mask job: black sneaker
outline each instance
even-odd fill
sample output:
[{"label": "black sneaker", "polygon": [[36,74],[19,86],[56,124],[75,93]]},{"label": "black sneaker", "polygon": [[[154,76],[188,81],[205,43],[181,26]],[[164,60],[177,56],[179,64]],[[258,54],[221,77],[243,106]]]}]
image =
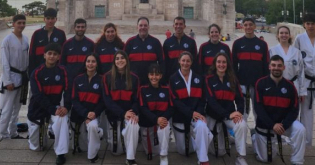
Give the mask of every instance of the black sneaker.
[{"label": "black sneaker", "polygon": [[16,136],[11,138],[12,139],[28,139],[26,138],[25,138],[19,135]]},{"label": "black sneaker", "polygon": [[92,163],[96,163],[99,159],[98,154],[92,159],[90,159],[91,164]]},{"label": "black sneaker", "polygon": [[59,155],[58,155],[56,159],[56,165],[61,165],[65,164],[66,160],[65,155],[63,154]]},{"label": "black sneaker", "polygon": [[126,165],[137,165],[137,162],[134,160],[128,160],[127,158],[126,163]]},{"label": "black sneaker", "polygon": [[55,139],[55,135],[53,133],[49,131],[48,134],[50,139]]}]

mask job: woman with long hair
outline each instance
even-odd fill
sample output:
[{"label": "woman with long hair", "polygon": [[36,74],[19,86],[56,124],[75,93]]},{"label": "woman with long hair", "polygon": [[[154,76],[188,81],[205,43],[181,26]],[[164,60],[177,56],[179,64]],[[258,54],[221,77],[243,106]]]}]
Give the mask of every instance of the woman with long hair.
[{"label": "woman with long hair", "polygon": [[172,118],[174,133],[176,141],[176,145],[178,153],[188,156],[192,152],[194,152],[193,148],[196,150],[198,159],[200,165],[209,165],[208,151],[208,147],[212,139],[212,135],[207,126],[206,121],[204,107],[205,109],[205,102],[202,91],[204,82],[202,76],[196,74],[191,68],[193,61],[193,57],[190,52],[185,51],[180,54],[178,61],[181,68],[173,74],[170,78],[170,85],[173,95],[174,104],[175,110],[173,118]]},{"label": "woman with long hair", "polygon": [[138,98],[139,80],[137,75],[130,71],[130,63],[127,55],[124,51],[120,50],[114,54],[114,59],[112,63],[112,69],[104,75],[104,81],[105,95],[110,98],[114,102],[111,104],[106,104],[107,108],[106,112],[108,121],[108,138],[107,138],[111,152],[116,155],[119,155],[126,152],[126,165],[136,165],[135,156],[138,142],[139,132],[138,134],[140,128],[138,124]]},{"label": "woman with long hair", "polygon": [[119,50],[123,50],[124,46],[124,42],[122,40],[118,35],[117,28],[113,23],[107,23],[104,27],[103,31],[100,37],[97,39],[96,44],[95,53],[99,54],[101,63],[103,65],[99,66],[102,68],[103,73],[105,73],[109,71],[112,67],[112,63],[114,54]]},{"label": "woman with long hair", "polygon": [[99,58],[96,54],[92,53],[92,54],[87,55],[84,63],[85,65],[85,72],[79,75],[75,78],[73,83],[72,100],[73,108],[71,112],[71,117],[72,127],[74,131],[74,142],[74,152],[83,150],[87,150],[88,158],[91,163],[95,163],[98,159],[98,152],[100,148],[101,143],[101,139],[103,135],[103,130],[99,126],[99,120],[98,118],[103,111],[105,106],[102,97],[103,88],[102,77],[98,72],[100,72]]},{"label": "woman with long hair", "polygon": [[[246,122],[243,118],[244,110],[244,99],[241,91],[240,86],[234,73],[232,65],[230,60],[228,56],[224,53],[218,53],[214,58],[212,64],[205,81],[205,90],[207,101],[207,106],[206,110],[207,116],[208,126],[214,136],[214,139],[210,146],[210,153],[217,155],[224,155],[225,153],[230,154],[230,148],[228,134],[227,129],[233,129],[235,136],[235,144],[238,155],[235,162],[236,165],[248,165],[244,157],[246,156],[246,146],[247,126]],[[234,102],[237,104],[236,109]]]},{"label": "woman with long hair", "polygon": [[230,59],[231,55],[231,52],[229,46],[221,42],[220,43],[221,29],[217,24],[211,24],[208,28],[209,41],[206,42],[201,45],[199,49],[199,57],[198,62],[201,68],[201,73],[205,74],[203,75],[207,74],[208,71],[210,66],[212,65],[213,59],[216,55],[216,54],[220,52],[225,53],[229,56]]}]

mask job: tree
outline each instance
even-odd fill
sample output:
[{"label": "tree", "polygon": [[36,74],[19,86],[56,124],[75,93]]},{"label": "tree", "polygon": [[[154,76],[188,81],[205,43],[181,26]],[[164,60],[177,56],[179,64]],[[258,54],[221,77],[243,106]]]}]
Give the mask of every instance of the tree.
[{"label": "tree", "polygon": [[12,6],[8,5],[7,0],[0,0],[0,17],[12,16],[16,14],[16,9],[11,7]]},{"label": "tree", "polygon": [[30,3],[23,6],[22,7],[23,9],[24,7],[26,11],[30,11],[30,12],[33,18],[34,16],[34,14],[37,13],[37,14],[40,13],[46,9],[46,7],[43,2],[39,1],[35,1],[35,2]]}]

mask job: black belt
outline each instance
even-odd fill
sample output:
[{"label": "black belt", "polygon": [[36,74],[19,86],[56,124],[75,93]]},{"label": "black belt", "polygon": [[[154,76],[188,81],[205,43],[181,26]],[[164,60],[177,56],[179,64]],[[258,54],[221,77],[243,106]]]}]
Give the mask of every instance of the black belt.
[{"label": "black belt", "polygon": [[77,149],[80,154],[82,151],[79,145],[80,128],[81,124],[79,123],[75,123],[75,127],[73,128],[72,124],[70,124],[71,128],[74,132],[73,137],[74,135],[74,141],[73,139],[74,144],[74,148],[72,154],[75,154]]},{"label": "black belt", "polygon": [[189,138],[190,132],[190,123],[186,122],[184,124],[184,130],[178,128],[173,125],[173,128],[177,131],[181,133],[184,133],[185,135],[185,154],[188,158],[189,154],[189,146],[190,136]]},{"label": "black belt", "polygon": [[[152,160],[152,149],[150,137],[150,132],[148,127],[147,129],[147,141],[148,153],[147,158],[148,160]],[[155,125],[154,128],[154,146],[159,145],[159,143],[157,133],[157,125]]]},{"label": "black belt", "polygon": [[[118,138],[117,129],[118,125],[117,123],[119,122],[115,121],[113,122],[109,122],[113,129],[113,152],[115,153],[117,152]],[[124,152],[126,151],[125,148],[124,139],[122,135],[121,136],[121,141]],[[124,121],[121,121],[120,132],[121,130],[121,133],[124,128]]]},{"label": "black belt", "polygon": [[296,74],[290,81],[293,83],[296,79],[297,81],[298,76]]},{"label": "black belt", "polygon": [[215,152],[215,156],[218,157],[218,139],[217,124],[222,123],[222,127],[224,135],[225,147],[226,153],[227,153],[229,157],[230,155],[230,147],[228,135],[227,130],[227,128],[224,122],[218,121],[217,120],[214,126],[213,131],[211,131],[214,137],[213,136],[213,141]]},{"label": "black belt", "polygon": [[246,109],[245,110],[247,114],[249,114],[250,108],[250,85],[249,85],[247,86],[246,87],[246,96],[245,100],[246,102]]},{"label": "black belt", "polygon": [[39,123],[38,121],[31,121],[40,126],[39,131],[39,139],[40,151],[43,151],[44,149],[44,140],[46,133],[47,135],[47,131],[49,120],[49,118],[42,118],[44,119],[40,119]]},{"label": "black belt", "polygon": [[[307,90],[309,90],[311,94],[310,104],[309,105],[309,109],[312,109],[313,97],[313,91],[315,91],[315,88],[307,88]],[[311,79],[311,85],[314,81],[315,83],[315,78],[307,75],[305,73],[305,78],[309,79],[310,81]]]},{"label": "black belt", "polygon": [[[269,132],[271,131],[268,129],[267,133],[265,133],[257,129],[257,127],[255,127],[256,132],[261,135],[267,137],[267,148],[268,162],[272,162],[272,146],[271,137],[274,137],[275,135]],[[283,159],[282,143],[281,135],[276,134],[278,143],[278,146],[280,157],[283,163],[285,164],[284,157]]]}]

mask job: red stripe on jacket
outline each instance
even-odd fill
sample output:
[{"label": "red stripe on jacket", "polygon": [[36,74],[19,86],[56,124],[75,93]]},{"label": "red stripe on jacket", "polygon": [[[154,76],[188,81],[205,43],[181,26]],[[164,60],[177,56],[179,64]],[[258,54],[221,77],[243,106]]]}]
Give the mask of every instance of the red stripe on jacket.
[{"label": "red stripe on jacket", "polygon": [[157,55],[154,53],[131,53],[129,56],[129,60],[132,61],[156,61],[157,59]]},{"label": "red stripe on jacket", "polygon": [[114,91],[110,91],[112,98],[114,101],[120,100],[129,101],[131,100],[132,92],[133,91],[120,90],[116,90]]},{"label": "red stripe on jacket", "polygon": [[153,111],[153,110],[166,111],[168,108],[168,102],[149,102],[147,103],[150,110]]},{"label": "red stripe on jacket", "polygon": [[84,62],[86,57],[86,55],[70,55],[68,56],[67,57],[67,62],[69,63]]},{"label": "red stripe on jacket", "polygon": [[63,88],[63,86],[61,85],[53,85],[51,86],[45,86],[44,85],[43,90],[46,95],[55,94],[60,94],[62,92]]},{"label": "red stripe on jacket", "polygon": [[247,52],[242,52],[237,54],[239,60],[249,60],[262,61],[262,59],[263,55],[261,53]]},{"label": "red stripe on jacket", "polygon": [[83,101],[95,104],[99,101],[100,95],[95,93],[87,92],[78,92],[80,102],[81,101]]},{"label": "red stripe on jacket", "polygon": [[288,98],[284,98],[272,96],[263,96],[263,104],[267,106],[270,106],[284,108],[288,108],[290,105],[290,99]]}]

